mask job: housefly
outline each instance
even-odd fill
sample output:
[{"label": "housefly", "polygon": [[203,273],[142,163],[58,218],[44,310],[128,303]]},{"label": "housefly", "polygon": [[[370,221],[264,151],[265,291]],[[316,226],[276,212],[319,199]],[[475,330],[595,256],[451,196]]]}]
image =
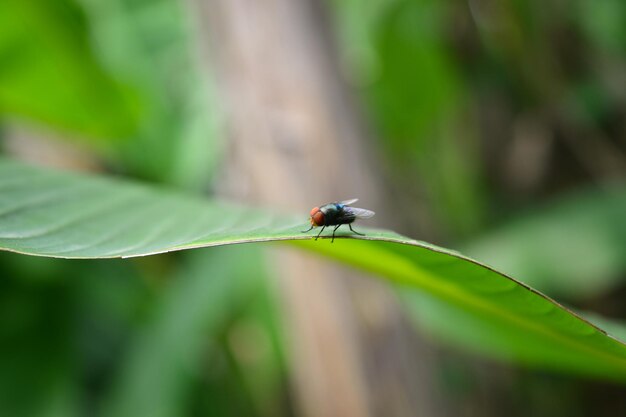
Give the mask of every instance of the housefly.
[{"label": "housefly", "polygon": [[308,232],[315,227],[322,227],[315,240],[319,238],[326,226],[335,226],[333,231],[331,243],[334,242],[335,233],[341,225],[347,224],[352,232],[359,235],[364,236],[364,235],[353,230],[351,224],[358,218],[370,218],[375,214],[373,211],[349,206],[359,200],[357,198],[344,201],[329,203],[320,207],[314,207],[310,212],[310,219],[311,227],[302,233]]}]

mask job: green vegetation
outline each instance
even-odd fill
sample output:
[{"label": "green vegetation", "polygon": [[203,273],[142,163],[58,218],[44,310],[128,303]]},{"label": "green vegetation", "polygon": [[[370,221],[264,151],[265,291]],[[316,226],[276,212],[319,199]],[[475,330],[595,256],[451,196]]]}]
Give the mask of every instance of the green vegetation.
[{"label": "green vegetation", "polygon": [[[460,406],[484,415],[614,415],[626,406],[626,309],[623,302],[626,279],[626,97],[626,2],[615,0],[466,2],[417,0],[326,2],[329,28],[319,27],[320,35],[336,40],[338,62],[372,140],[362,145],[377,156],[381,193],[391,204],[377,218],[397,225],[397,232],[360,226],[364,238],[339,229],[335,242],[303,233],[307,215],[235,204],[218,197],[231,125],[227,127],[228,111],[202,58],[228,47],[228,43],[204,38],[204,23],[191,2],[126,0],[3,1],[0,8],[0,416],[241,416],[291,416],[302,412],[293,384],[295,343],[286,325],[283,296],[276,281],[283,251],[313,254],[316,261],[341,263],[392,289],[413,332],[437,353],[428,359],[429,383],[448,406],[440,415],[463,415]],[[268,101],[291,122],[288,104]],[[481,401],[486,392],[499,400]]]}]

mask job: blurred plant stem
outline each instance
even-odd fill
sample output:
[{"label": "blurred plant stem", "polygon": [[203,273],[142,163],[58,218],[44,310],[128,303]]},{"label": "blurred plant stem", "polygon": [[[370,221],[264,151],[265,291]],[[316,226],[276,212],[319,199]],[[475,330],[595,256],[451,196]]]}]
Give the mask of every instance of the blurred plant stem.
[{"label": "blurred plant stem", "polygon": [[[324,8],[313,1],[274,0],[257,4],[253,2],[214,0],[195,4],[202,20],[198,27],[208,27],[210,31],[199,36],[212,41],[212,70],[216,72],[221,100],[226,106],[229,141],[222,193],[241,200],[301,211],[305,228],[308,210],[316,204],[359,196],[363,205],[385,213],[383,188],[376,176],[377,166],[368,150],[367,137],[336,67],[335,53]],[[428,367],[429,348],[420,343],[408,343],[413,336],[392,297],[377,283],[357,279],[352,273],[294,253],[277,253],[288,335],[292,338],[290,357],[299,410],[306,416],[427,415],[436,416]],[[418,365],[410,357],[422,359]]]}]

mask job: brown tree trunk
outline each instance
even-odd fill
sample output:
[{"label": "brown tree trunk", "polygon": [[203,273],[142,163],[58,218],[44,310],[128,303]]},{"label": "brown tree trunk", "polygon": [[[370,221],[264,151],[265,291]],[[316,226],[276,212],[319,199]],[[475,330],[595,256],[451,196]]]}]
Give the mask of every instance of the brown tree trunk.
[{"label": "brown tree trunk", "polygon": [[[364,206],[384,213],[384,197],[374,161],[367,151],[367,140],[339,74],[322,4],[314,1],[274,0],[261,1],[239,0],[194,0],[201,27],[207,31],[201,35],[202,52],[208,49],[212,72],[216,75],[219,99],[226,113],[229,140],[225,170],[225,190],[232,197],[303,213],[303,228],[307,227],[308,209],[320,203],[358,197]],[[305,416],[435,416],[434,398],[430,391],[429,348],[415,341],[387,288],[373,280],[354,278],[354,273],[297,253],[281,252],[276,255],[285,303],[286,326],[291,339],[291,366],[298,410]]]}]

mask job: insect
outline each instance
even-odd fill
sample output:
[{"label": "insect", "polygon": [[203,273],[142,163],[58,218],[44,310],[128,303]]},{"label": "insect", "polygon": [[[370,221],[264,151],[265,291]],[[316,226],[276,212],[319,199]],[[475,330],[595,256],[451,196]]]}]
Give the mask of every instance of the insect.
[{"label": "insect", "polygon": [[334,242],[335,233],[342,224],[347,224],[352,232],[359,235],[364,236],[364,235],[353,230],[351,224],[358,218],[370,218],[376,214],[372,211],[360,208],[350,207],[351,204],[355,203],[359,199],[352,199],[344,201],[329,203],[320,207],[314,207],[310,213],[310,219],[311,227],[302,233],[308,232],[315,227],[322,227],[315,239],[316,241],[327,226],[335,226],[333,231],[331,243]]}]

